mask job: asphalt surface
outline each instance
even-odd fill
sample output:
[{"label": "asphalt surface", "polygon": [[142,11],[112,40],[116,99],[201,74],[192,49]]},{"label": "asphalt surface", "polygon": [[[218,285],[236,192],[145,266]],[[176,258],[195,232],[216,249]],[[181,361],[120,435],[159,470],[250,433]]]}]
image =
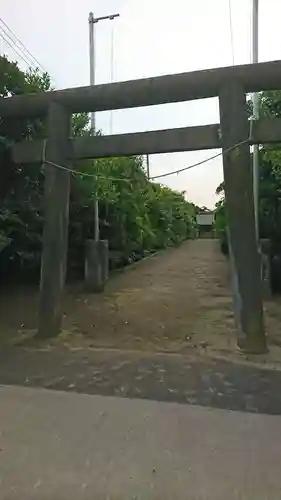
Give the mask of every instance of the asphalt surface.
[{"label": "asphalt surface", "polygon": [[72,350],[62,349],[40,350],[15,347],[0,351],[0,384],[35,387],[96,395],[146,399],[158,401],[197,405],[230,410],[277,415],[281,414],[281,371],[269,370],[221,360],[212,360],[205,358],[163,354],[150,354],[103,350]]},{"label": "asphalt surface", "polygon": [[48,390],[17,387],[0,387],[1,408],[0,415],[0,500],[172,500],[279,500],[281,488],[281,449],[280,445],[281,417],[226,411],[172,403],[161,403],[152,401],[84,395]]}]

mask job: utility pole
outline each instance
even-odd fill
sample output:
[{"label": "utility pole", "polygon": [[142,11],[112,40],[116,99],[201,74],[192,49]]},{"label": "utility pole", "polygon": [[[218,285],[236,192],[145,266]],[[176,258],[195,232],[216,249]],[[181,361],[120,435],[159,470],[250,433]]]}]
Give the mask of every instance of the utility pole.
[{"label": "utility pole", "polygon": [[[104,20],[114,20],[115,18],[120,16],[120,14],[116,14],[105,16],[95,18],[93,12],[90,12],[88,20],[89,22],[89,50],[90,72],[90,85],[95,85],[95,67],[96,63],[95,58],[95,34],[94,27],[97,22]],[[95,204],[95,229],[94,233],[96,242],[99,241],[99,206],[97,197],[96,195]],[[93,134],[96,130],[95,112],[91,112],[91,128]]]},{"label": "utility pole", "polygon": [[[253,186],[254,196],[255,218],[255,224],[257,241],[259,242],[259,148],[257,144],[253,146]],[[253,30],[252,37],[252,60],[253,64],[258,63],[259,41],[259,0],[253,0],[252,23]],[[252,97],[253,107],[253,119],[257,120],[259,117],[259,93],[254,93]]]},{"label": "utility pole", "polygon": [[146,158],[147,173],[148,181],[150,178],[150,161],[149,156],[147,153]]},{"label": "utility pole", "polygon": [[[114,28],[112,24],[111,39],[111,56],[110,75],[110,83],[113,83],[114,65]],[[111,109],[110,114],[110,122],[109,131],[110,135],[112,135],[113,127],[113,112]]]}]

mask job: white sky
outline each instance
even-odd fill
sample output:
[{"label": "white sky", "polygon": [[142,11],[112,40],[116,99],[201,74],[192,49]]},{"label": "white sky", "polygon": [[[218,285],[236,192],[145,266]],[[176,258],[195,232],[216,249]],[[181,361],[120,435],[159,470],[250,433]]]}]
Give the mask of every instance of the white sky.
[{"label": "white sky", "polygon": [[[120,12],[120,18],[113,21],[104,21],[96,25],[96,50],[97,56],[96,83],[104,83],[111,80],[111,39],[113,26],[114,46],[114,57],[113,80],[118,81],[228,65],[232,64],[229,15],[229,0],[66,0],[51,0],[44,2],[37,0],[1,0],[0,16],[55,79],[57,88],[87,85],[89,81],[88,42],[88,13],[92,10],[96,16],[100,16]],[[113,112],[113,133],[120,133],[214,123],[219,121],[217,99]],[[184,173],[163,179],[171,188],[186,190],[188,199],[200,205],[213,206],[216,200],[215,189],[222,179],[222,162],[218,159]],[[281,59],[281,37],[279,33],[281,14],[281,0],[260,0],[260,61]],[[235,65],[251,62],[251,14],[252,0],[231,0],[232,11]],[[202,152],[180,153],[151,156],[151,175],[178,169],[214,154],[213,150]],[[0,37],[0,50],[14,60],[18,60],[22,69],[27,66]],[[106,113],[97,113],[97,126],[109,134],[110,114]]]}]

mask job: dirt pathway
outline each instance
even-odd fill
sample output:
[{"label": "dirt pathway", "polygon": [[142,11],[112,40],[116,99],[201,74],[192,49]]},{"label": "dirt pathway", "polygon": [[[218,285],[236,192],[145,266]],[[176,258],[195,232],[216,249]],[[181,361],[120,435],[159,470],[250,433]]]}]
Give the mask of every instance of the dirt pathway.
[{"label": "dirt pathway", "polygon": [[[50,346],[66,346],[72,348],[112,348],[167,352],[174,352],[185,354],[190,352],[210,355],[229,356],[239,356],[236,351],[235,332],[230,291],[229,262],[219,251],[219,243],[215,240],[200,239],[193,241],[188,241],[178,248],[169,249],[145,260],[111,277],[107,285],[105,293],[101,295],[92,295],[84,293],[82,285],[68,288],[64,303],[64,313],[63,332],[58,339],[46,343]],[[15,295],[4,295],[0,308],[0,332],[20,335],[35,331],[36,327],[37,293],[26,289]],[[273,357],[281,358],[280,336],[281,308],[279,299],[267,304],[267,325],[270,336],[270,342],[274,344]]]},{"label": "dirt pathway", "polygon": [[184,352],[191,347],[200,348],[210,347],[215,341],[217,349],[220,343],[222,348],[235,338],[231,300],[229,290],[228,264],[225,258],[220,254],[216,240],[197,240],[187,242],[177,249],[171,249],[140,263],[133,269],[128,270],[110,280],[105,295],[96,297],[83,295],[77,296],[68,296],[66,305],[65,334],[72,344],[77,338],[66,334],[74,331],[92,347],[107,347]]},{"label": "dirt pathway", "polygon": [[[228,286],[228,266],[224,257],[220,254],[217,241],[213,240],[186,241],[180,248],[167,250],[138,264],[134,267],[116,275],[109,280],[106,291],[103,295],[88,295],[76,287],[69,288],[65,300],[64,332],[59,341],[76,345],[80,344],[95,347],[111,347],[153,350],[185,351],[190,345],[211,345],[213,334],[217,338],[221,333],[225,342],[226,336],[230,339],[234,336],[231,301]],[[31,291],[25,290],[14,297],[14,304],[9,297],[4,298],[1,322],[10,329],[31,330],[36,327],[36,298]]]}]

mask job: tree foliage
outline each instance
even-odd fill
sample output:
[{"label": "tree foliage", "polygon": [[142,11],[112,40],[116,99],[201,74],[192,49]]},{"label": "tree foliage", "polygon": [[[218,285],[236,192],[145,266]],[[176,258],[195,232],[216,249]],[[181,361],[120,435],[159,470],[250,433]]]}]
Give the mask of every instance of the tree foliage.
[{"label": "tree foliage", "polygon": [[[104,159],[93,161],[79,161],[75,166],[76,170],[88,175],[73,175],[71,181],[69,240],[69,269],[83,270],[84,250],[85,239],[94,237],[94,215],[95,197],[99,198],[101,238],[109,240],[109,247],[113,254],[112,265],[122,265],[133,259],[140,258],[148,252],[174,245],[195,234],[195,207],[185,199],[183,194],[149,181],[144,170],[142,157]],[[38,164],[16,165],[11,156],[11,146],[14,141],[30,140],[46,136],[46,122],[41,119],[31,120],[27,119],[21,120],[0,119],[0,274],[7,277],[23,275],[38,275],[42,242],[42,229],[44,217],[44,168]],[[50,90],[50,79],[48,74],[42,74],[38,71],[23,72],[5,57],[0,57],[0,97],[31,92],[42,92]],[[90,134],[88,115],[83,113],[73,116],[72,130],[73,136]]]}]

